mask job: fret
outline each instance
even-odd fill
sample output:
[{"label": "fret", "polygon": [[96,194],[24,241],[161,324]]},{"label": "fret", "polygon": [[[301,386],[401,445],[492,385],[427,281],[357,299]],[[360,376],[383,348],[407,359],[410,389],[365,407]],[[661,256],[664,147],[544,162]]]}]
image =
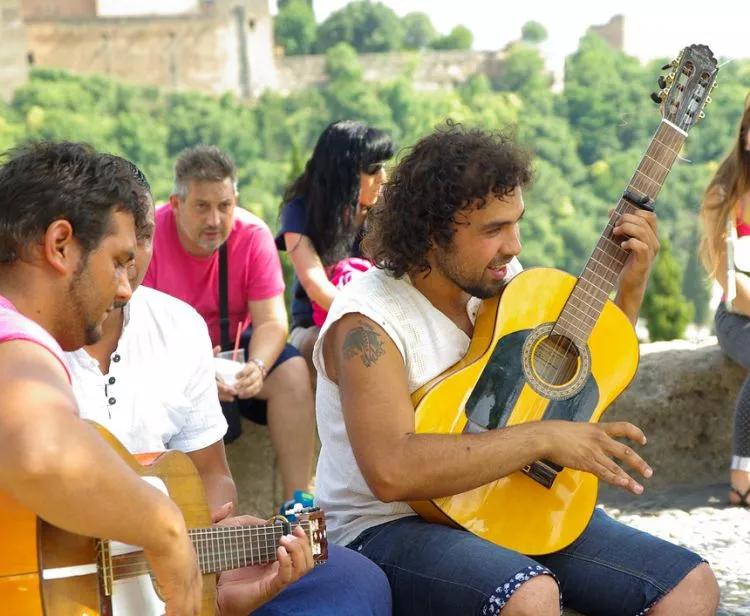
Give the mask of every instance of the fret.
[{"label": "fret", "polygon": [[644,157],[655,164],[666,172],[665,175],[670,171],[670,168],[661,163],[660,161],[646,153]]},{"label": "fret", "polygon": [[[657,187],[657,189],[661,187],[661,182],[658,181],[652,178],[642,170],[640,169],[636,169],[635,174],[646,179],[646,180],[652,184]],[[647,193],[648,195],[648,190]]]},{"label": "fret", "polygon": [[[620,250],[620,252],[616,254],[606,251],[601,247],[597,245],[594,250],[595,252],[598,251],[615,263],[620,266],[624,265],[625,261],[627,257],[624,255],[624,251]],[[626,257],[622,260],[621,260],[619,254],[623,254],[622,255]]]},{"label": "fret", "polygon": [[[245,567],[247,566],[247,543],[246,539],[248,539],[248,535],[244,535],[242,538],[242,566]],[[252,550],[250,553],[252,554]]]},{"label": "fret", "polygon": [[612,269],[606,265],[601,261],[597,259],[592,256],[589,261],[589,263],[585,268],[592,269],[596,272],[596,268],[599,267],[603,268],[607,272],[614,275],[615,280],[620,273]]}]

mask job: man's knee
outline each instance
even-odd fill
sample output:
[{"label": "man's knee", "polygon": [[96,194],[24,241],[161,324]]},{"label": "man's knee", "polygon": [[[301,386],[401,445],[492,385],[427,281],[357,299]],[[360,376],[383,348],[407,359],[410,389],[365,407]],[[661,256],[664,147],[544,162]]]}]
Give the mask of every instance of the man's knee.
[{"label": "man's knee", "polygon": [[560,597],[558,585],[552,575],[539,575],[523,583],[512,595],[501,612],[502,616],[560,616]]},{"label": "man's knee", "polygon": [[715,614],[718,608],[720,597],[718,583],[712,570],[708,564],[703,563],[696,567],[661,601],[655,605],[652,611],[655,615],[678,613],[688,616],[705,616]]},{"label": "man's knee", "polygon": [[309,372],[306,362],[302,356],[297,355],[288,359],[278,366],[272,373],[273,381],[273,390],[268,394],[272,395],[281,391],[288,393],[295,393],[298,395],[310,395],[312,390]]}]

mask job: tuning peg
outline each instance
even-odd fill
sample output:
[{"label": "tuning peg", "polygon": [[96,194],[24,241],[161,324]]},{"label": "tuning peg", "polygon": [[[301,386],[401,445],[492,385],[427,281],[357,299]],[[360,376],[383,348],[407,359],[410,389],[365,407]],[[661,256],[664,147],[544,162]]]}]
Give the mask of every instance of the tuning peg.
[{"label": "tuning peg", "polygon": [[712,101],[712,99],[709,95],[706,99],[705,104],[710,104]]},{"label": "tuning peg", "polygon": [[663,77],[665,76],[659,76],[657,82],[660,88],[662,89],[666,88],[667,84],[666,79]]},{"label": "tuning peg", "polygon": [[662,100],[658,93],[654,92],[652,92],[650,96],[651,100],[655,103],[657,104],[661,104]]},{"label": "tuning peg", "polygon": [[701,119],[705,118],[705,114],[702,110],[699,114],[699,119]]},{"label": "tuning peg", "polygon": [[665,70],[671,68],[673,63],[668,63],[661,67],[661,70]]}]

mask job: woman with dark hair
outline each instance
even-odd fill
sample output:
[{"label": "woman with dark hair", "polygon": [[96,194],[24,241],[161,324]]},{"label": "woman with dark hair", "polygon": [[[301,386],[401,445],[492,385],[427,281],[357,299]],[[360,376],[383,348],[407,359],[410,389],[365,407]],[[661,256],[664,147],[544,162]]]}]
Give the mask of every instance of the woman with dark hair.
[{"label": "woman with dark hair", "polygon": [[312,301],[327,312],[339,289],[329,280],[328,269],[345,258],[361,256],[359,246],[367,213],[377,200],[386,177],[384,163],[394,155],[393,141],[388,134],[361,122],[346,120],[332,123],[321,134],[303,172],[286,190],[282,207],[280,231],[276,239],[277,247],[288,252],[295,272],[290,343],[298,348],[311,366],[312,351],[319,329],[314,323]]},{"label": "woman with dark hair", "polygon": [[[724,294],[715,314],[715,329],[719,345],[731,359],[750,371],[750,96],[748,96],[732,149],[722,162],[708,186],[701,208],[701,215],[704,231],[701,247],[701,255],[708,272],[722,288]],[[733,455],[730,466],[730,489],[729,500],[732,505],[750,506],[750,374],[745,380],[737,397],[734,413]]]}]

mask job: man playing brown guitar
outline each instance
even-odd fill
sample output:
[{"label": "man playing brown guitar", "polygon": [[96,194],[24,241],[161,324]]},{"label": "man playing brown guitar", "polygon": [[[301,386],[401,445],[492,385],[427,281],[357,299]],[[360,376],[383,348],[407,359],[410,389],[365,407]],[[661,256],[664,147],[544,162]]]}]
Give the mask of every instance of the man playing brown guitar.
[{"label": "man playing brown guitar", "polygon": [[[170,616],[194,616],[200,608],[201,580],[182,514],[175,504],[132,472],[91,427],[80,421],[62,353],[96,341],[101,334],[101,325],[117,294],[129,296],[127,268],[135,256],[135,225],[143,222],[148,210],[137,200],[134,179],[120,170],[113,162],[78,144],[36,144],[15,153],[0,170],[0,411],[0,510],[9,508],[8,498],[53,524],[74,533],[109,538],[142,546],[161,586]],[[13,579],[2,579],[7,564],[0,569],[0,583],[5,613],[31,613],[4,592],[15,588]],[[3,546],[13,546],[12,528],[4,528]],[[2,552],[14,563],[12,548]]]},{"label": "man playing brown guitar", "polygon": [[[714,614],[718,603],[718,585],[708,564],[691,551],[617,523],[598,508],[580,537],[565,549],[533,559],[462,530],[424,521],[406,503],[463,493],[511,474],[540,459],[589,473],[639,495],[644,488],[613,461],[615,457],[647,479],[653,471],[631,446],[615,439],[624,438],[642,446],[647,440],[633,424],[560,421],[536,421],[475,433],[447,434],[415,433],[415,408],[410,395],[461,360],[468,349],[480,300],[499,296],[518,268],[516,257],[521,251],[519,224],[524,211],[523,188],[530,180],[530,158],[507,137],[451,125],[417,142],[393,172],[382,202],[372,211],[364,250],[380,266],[352,281],[335,300],[315,348],[314,359],[318,371],[317,412],[322,448],[317,471],[316,502],[327,511],[330,539],[360,551],[382,567],[391,582],[395,615],[559,615],[561,602],[584,613],[628,616],[643,614],[693,616]],[[629,254],[619,281],[616,305],[635,323],[658,246],[655,215],[642,209],[635,214],[624,214],[615,222],[614,237]]]},{"label": "man playing brown guitar", "polygon": [[[0,171],[0,406],[0,516],[2,520],[20,506],[37,514],[40,518],[73,534],[117,540],[143,548],[166,605],[166,616],[195,616],[201,610],[201,579],[196,556],[181,510],[171,500],[136,475],[91,426],[80,420],[63,353],[94,343],[102,336],[102,324],[117,298],[125,301],[132,295],[128,275],[135,261],[136,230],[147,225],[150,205],[141,198],[143,191],[132,171],[113,158],[77,144],[53,143],[28,146],[14,153]],[[55,609],[42,604],[39,593],[14,572],[21,558],[19,549],[25,529],[2,526],[4,549],[0,558],[0,592],[4,613],[32,615]],[[281,540],[278,590],[309,569],[300,528],[295,537]],[[223,601],[242,614],[257,603],[253,590],[229,583]]]}]

